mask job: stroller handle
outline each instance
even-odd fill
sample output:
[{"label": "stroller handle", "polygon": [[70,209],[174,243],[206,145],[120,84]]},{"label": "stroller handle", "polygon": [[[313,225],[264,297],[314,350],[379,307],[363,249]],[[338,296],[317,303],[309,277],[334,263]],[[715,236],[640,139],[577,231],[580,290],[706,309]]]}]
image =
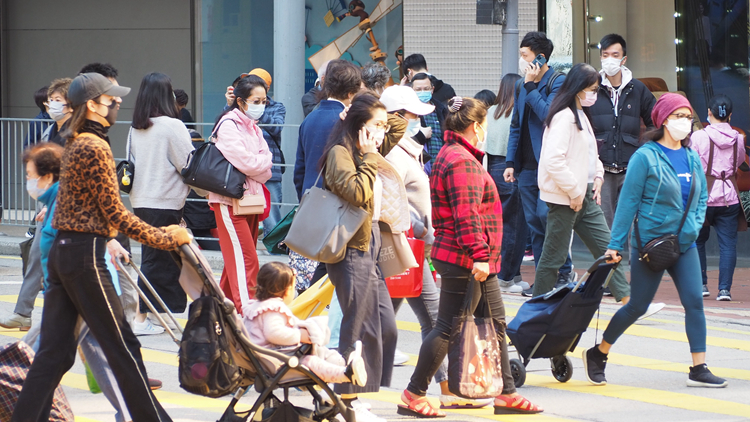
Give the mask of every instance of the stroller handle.
[{"label": "stroller handle", "polygon": [[[592,273],[597,270],[598,267],[603,264],[607,263],[608,259],[609,260],[613,258],[609,255],[605,255],[600,257],[591,265],[587,271],[589,274]],[[619,262],[618,262],[614,264],[613,270],[619,266]]]}]

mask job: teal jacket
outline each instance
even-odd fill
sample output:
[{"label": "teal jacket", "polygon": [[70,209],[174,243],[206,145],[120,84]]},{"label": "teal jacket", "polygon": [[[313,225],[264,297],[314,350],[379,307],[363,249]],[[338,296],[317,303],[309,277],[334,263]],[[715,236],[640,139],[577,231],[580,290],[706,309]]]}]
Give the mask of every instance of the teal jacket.
[{"label": "teal jacket", "polygon": [[[649,141],[638,149],[630,159],[624,183],[619,198],[611,232],[611,239],[608,249],[622,251],[629,231],[637,213],[639,217],[639,231],[643,244],[659,236],[676,233],[684,211],[680,181],[674,168],[666,155],[654,141]],[[688,157],[693,177],[693,183],[698,183],[684,226],[679,236],[680,248],[683,253],[696,241],[704,221],[707,205],[707,186],[699,155],[694,150],[687,148]],[[631,242],[634,247],[638,247],[634,233]]]},{"label": "teal jacket", "polygon": [[52,226],[52,218],[54,213],[59,185],[59,182],[55,182],[37,199],[47,206],[47,211],[43,220],[39,231],[40,239],[41,261],[44,277],[43,282],[45,292],[48,286],[48,273],[47,264],[50,250],[57,232]]}]

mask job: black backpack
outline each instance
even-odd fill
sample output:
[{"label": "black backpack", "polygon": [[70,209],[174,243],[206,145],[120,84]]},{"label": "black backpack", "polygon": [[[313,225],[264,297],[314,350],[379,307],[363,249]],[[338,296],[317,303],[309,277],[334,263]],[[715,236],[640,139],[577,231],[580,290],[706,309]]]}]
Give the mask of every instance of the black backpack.
[{"label": "black backpack", "polygon": [[241,369],[236,365],[232,355],[222,314],[222,304],[218,299],[212,296],[202,296],[191,304],[189,310],[189,317],[181,340],[179,354],[179,374],[180,386],[185,390],[192,393],[214,398],[224,396],[235,392],[242,377]]}]

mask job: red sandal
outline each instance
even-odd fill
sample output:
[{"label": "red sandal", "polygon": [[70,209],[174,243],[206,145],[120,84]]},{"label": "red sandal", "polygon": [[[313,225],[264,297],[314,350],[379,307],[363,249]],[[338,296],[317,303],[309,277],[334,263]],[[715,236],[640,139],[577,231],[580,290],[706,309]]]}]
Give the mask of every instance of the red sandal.
[{"label": "red sandal", "polygon": [[500,400],[505,403],[499,407],[496,403],[494,406],[494,414],[498,415],[503,414],[534,414],[543,412],[542,408],[532,403],[527,399],[520,395],[512,396],[508,396],[500,395],[502,396],[497,396],[495,400]]},{"label": "red sandal", "polygon": [[419,418],[442,418],[446,416],[446,414],[433,406],[426,397],[420,397],[413,394],[406,390],[403,391],[401,398],[405,405],[398,405],[397,412],[399,415],[411,416]]}]

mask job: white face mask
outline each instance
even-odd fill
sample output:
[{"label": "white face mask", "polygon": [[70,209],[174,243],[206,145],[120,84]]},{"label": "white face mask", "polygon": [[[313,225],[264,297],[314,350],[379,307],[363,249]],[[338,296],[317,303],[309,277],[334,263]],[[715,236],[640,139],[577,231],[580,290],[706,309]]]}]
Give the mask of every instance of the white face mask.
[{"label": "white face mask", "polygon": [[27,179],[27,191],[32,198],[36,200],[45,192],[48,188],[43,189],[38,187],[39,177],[34,179]]},{"label": "white face mask", "polygon": [[63,111],[65,106],[62,102],[52,100],[48,102],[48,106],[49,110],[48,112],[51,118],[56,121],[59,121],[64,118],[67,113]]},{"label": "white face mask", "polygon": [[672,137],[676,140],[680,141],[686,138],[691,131],[692,123],[690,119],[686,118],[679,118],[681,119],[668,120],[666,127]]},{"label": "white face mask", "polygon": [[260,119],[263,114],[265,110],[265,104],[254,104],[246,103],[248,107],[244,112],[247,117],[251,119],[256,121]]},{"label": "white face mask", "polygon": [[526,69],[530,64],[531,63],[522,58],[524,57],[520,57],[519,59],[518,66],[519,74],[524,77],[526,73]]},{"label": "white face mask", "polygon": [[376,147],[379,148],[382,144],[384,140],[385,134],[385,129],[383,128],[374,128],[367,126],[365,126],[365,127],[370,135],[376,142]]},{"label": "white face mask", "polygon": [[614,57],[609,57],[601,60],[602,68],[606,75],[611,77],[614,76],[621,71],[622,66],[621,65],[622,59],[612,58]]},{"label": "white face mask", "polygon": [[478,124],[479,128],[481,128],[483,135],[480,139],[479,137],[479,133],[477,130],[477,137],[478,141],[475,147],[479,150],[484,152],[486,143],[487,133],[486,129],[483,126]]},{"label": "white face mask", "polygon": [[420,118],[416,118],[414,119],[409,120],[405,131],[405,135],[409,137],[414,137],[419,132],[421,125]]}]

